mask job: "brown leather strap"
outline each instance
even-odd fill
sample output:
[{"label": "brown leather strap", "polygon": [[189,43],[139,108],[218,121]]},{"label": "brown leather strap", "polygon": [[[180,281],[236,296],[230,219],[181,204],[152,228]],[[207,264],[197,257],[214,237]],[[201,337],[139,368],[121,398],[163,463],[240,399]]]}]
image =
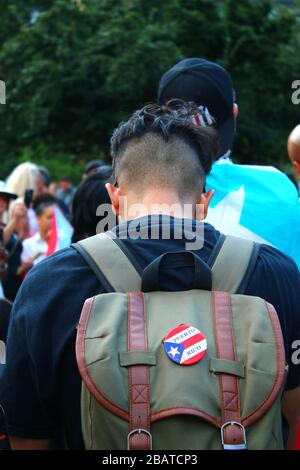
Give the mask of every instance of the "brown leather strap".
[{"label": "brown leather strap", "polygon": [[[231,449],[238,448],[245,443],[244,434],[244,430],[241,424],[240,405],[239,386],[237,377],[232,375],[221,373],[219,377],[221,396],[221,417],[223,426],[222,431],[223,444],[224,448]],[[232,320],[232,312],[230,299],[230,295],[225,292],[213,292],[213,304],[214,322],[216,343],[217,357],[221,359],[225,359],[233,361],[237,360],[236,356]],[[238,424],[230,424],[234,422]]]},{"label": "brown leather strap", "polygon": [[[128,450],[151,450],[152,446],[150,431],[150,389],[149,366],[141,365],[134,365],[129,367],[129,410],[130,416],[128,442]],[[128,351],[147,351],[148,347],[147,334],[146,313],[145,309],[144,294],[140,292],[138,293],[128,293]]]}]

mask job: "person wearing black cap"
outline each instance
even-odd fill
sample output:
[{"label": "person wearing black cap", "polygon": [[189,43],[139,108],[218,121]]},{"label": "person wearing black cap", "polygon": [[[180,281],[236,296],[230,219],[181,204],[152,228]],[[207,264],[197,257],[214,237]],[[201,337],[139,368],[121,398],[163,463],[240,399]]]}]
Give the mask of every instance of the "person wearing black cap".
[{"label": "person wearing black cap", "polygon": [[[206,221],[227,235],[233,235],[272,245],[292,257],[300,267],[300,206],[295,188],[285,174],[272,167],[239,165],[235,164],[229,159],[234,141],[238,111],[235,93],[230,75],[224,68],[217,63],[200,58],[187,58],[179,62],[172,67],[161,77],[158,90],[158,101],[161,105],[174,98],[189,100],[206,107],[215,120],[215,125],[219,135],[220,144],[217,161],[213,166],[211,174],[207,179],[207,189],[213,188],[216,192],[211,204]],[[293,226],[293,233],[285,228]],[[278,215],[279,208],[284,210]]]},{"label": "person wearing black cap", "polygon": [[198,58],[183,59],[163,75],[159,83],[158,102],[162,104],[173,98],[180,98],[194,101],[197,104],[207,107],[211,114],[215,119],[220,141],[220,145],[218,157],[228,155],[233,144],[235,131],[235,122],[238,112],[238,108],[235,102],[235,94],[231,78],[227,71],[219,65],[213,62]]}]

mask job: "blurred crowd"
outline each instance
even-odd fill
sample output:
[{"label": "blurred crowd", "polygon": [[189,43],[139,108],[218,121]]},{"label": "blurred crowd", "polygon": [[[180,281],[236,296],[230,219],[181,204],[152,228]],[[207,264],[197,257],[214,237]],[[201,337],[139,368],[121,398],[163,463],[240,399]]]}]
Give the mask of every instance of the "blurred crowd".
[{"label": "blurred crowd", "polygon": [[62,176],[58,182],[51,181],[48,169],[29,162],[22,163],[15,168],[5,181],[0,181],[0,298],[5,298],[12,303],[28,271],[35,265],[58,250],[69,246],[72,241],[74,242],[95,234],[96,226],[99,219],[96,215],[96,209],[100,204],[110,202],[104,184],[109,180],[112,170],[111,166],[105,164],[100,160],[94,160],[86,164],[81,184],[76,188],[68,176]]}]

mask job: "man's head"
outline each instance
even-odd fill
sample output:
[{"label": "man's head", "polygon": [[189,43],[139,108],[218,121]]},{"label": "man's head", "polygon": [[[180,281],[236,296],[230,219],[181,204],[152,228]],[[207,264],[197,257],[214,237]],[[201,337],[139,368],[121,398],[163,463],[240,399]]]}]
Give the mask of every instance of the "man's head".
[{"label": "man's head", "polygon": [[159,84],[158,97],[158,103],[163,104],[171,99],[176,98],[192,101],[199,105],[205,106],[216,121],[216,128],[219,134],[220,146],[217,157],[225,155],[231,148],[233,143],[235,131],[235,120],[238,113],[238,109],[235,100],[235,95],[231,78],[227,71],[219,65],[213,62],[200,58],[188,58],[177,63],[162,76]]},{"label": "man's head", "polygon": [[288,139],[288,154],[293,166],[298,179],[300,180],[300,125],[297,125],[293,130],[290,135]]},{"label": "man's head", "polygon": [[164,106],[148,105],[135,112],[127,122],[121,123],[114,133],[111,140],[111,151],[113,162],[113,175],[118,187],[108,184],[107,188],[115,211],[120,217],[122,210],[119,206],[120,196],[125,196],[128,200],[128,204],[136,202],[142,202],[149,206],[149,203],[166,203],[193,204],[208,203],[213,193],[202,194],[206,176],[210,171],[218,149],[218,140],[216,131],[211,127],[200,127],[195,124],[195,117],[199,120],[199,111],[195,104],[175,100]]}]

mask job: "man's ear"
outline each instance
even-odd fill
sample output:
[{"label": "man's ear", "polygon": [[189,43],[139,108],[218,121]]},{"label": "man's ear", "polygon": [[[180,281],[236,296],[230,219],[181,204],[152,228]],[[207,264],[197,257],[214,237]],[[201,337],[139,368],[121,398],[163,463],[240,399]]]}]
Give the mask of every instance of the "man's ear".
[{"label": "man's ear", "polygon": [[113,186],[111,183],[106,183],[105,186],[111,201],[113,213],[118,217],[119,216],[120,208],[120,188],[118,187]]},{"label": "man's ear", "polygon": [[239,109],[237,103],[234,103],[233,106],[233,114],[235,119],[237,119],[239,111]]},{"label": "man's ear", "polygon": [[293,160],[293,166],[297,177],[300,181],[300,163],[299,161]]},{"label": "man's ear", "polygon": [[210,202],[216,191],[212,189],[204,193],[202,193],[197,202],[196,219],[198,220],[202,220],[206,218]]}]

